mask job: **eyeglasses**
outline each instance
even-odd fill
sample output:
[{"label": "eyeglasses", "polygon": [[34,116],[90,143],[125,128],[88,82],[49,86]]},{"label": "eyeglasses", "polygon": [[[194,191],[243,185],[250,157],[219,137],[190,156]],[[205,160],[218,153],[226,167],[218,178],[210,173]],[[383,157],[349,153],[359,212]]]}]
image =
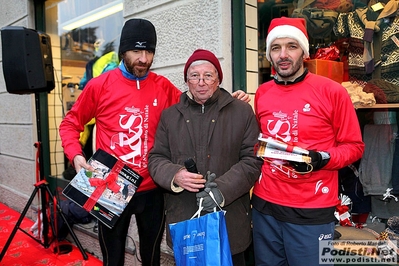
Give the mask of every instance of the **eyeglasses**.
[{"label": "eyeglasses", "polygon": [[200,84],[199,83],[202,79],[204,83],[208,85],[211,85],[215,83],[216,82],[216,78],[215,78],[211,75],[205,75],[204,78],[200,78],[200,75],[194,74],[188,77],[188,82],[194,85]]}]

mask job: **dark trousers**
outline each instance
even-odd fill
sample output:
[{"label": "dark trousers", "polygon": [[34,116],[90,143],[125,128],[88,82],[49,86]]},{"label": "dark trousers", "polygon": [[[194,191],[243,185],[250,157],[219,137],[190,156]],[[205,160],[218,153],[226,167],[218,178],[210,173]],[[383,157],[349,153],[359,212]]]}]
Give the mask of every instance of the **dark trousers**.
[{"label": "dark trousers", "polygon": [[[253,230],[253,238],[255,261],[256,266],[301,266],[305,265],[310,266],[319,266],[319,247],[321,240],[333,240],[335,223],[333,222],[327,224],[313,225],[302,225],[279,221],[273,217],[262,213],[253,208],[252,210]],[[332,264],[322,264],[325,265],[334,265]]]},{"label": "dark trousers", "polygon": [[244,252],[239,253],[234,255],[232,255],[232,258],[233,266],[246,266],[245,256]]},{"label": "dark trousers", "polygon": [[124,266],[125,247],[126,239],[132,214],[135,214],[139,237],[139,243],[140,255],[143,266],[155,266],[160,265],[160,246],[164,229],[164,202],[162,190],[157,189],[147,192],[136,193],[112,230],[99,222],[99,240],[103,257],[103,266]]}]

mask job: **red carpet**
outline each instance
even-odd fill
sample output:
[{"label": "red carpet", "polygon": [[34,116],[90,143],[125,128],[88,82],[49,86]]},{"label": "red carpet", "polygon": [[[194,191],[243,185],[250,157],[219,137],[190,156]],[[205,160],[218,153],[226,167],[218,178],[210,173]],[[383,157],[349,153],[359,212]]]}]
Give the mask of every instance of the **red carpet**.
[{"label": "red carpet", "polygon": [[[74,245],[71,246],[73,247],[72,252],[65,254],[57,254],[53,253],[55,242],[52,242],[49,248],[46,248],[24,233],[20,230],[17,230],[7,251],[0,264],[6,266],[28,266],[37,265],[60,266],[101,266],[103,262],[87,253],[88,257],[88,260],[84,260],[81,251]],[[15,226],[21,214],[1,203],[0,204],[0,253],[1,253]],[[20,228],[27,232],[34,223],[34,222],[26,218],[21,223]],[[62,242],[66,244],[70,242]]]}]

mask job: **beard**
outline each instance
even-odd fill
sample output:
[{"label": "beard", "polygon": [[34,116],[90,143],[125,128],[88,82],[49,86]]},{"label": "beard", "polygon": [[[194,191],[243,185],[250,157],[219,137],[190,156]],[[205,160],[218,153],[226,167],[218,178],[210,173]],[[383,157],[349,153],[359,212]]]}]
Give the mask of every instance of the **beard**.
[{"label": "beard", "polygon": [[[288,79],[293,77],[297,77],[297,74],[298,72],[301,68],[303,64],[303,58],[301,57],[297,60],[299,61],[293,62],[293,61],[289,59],[281,60],[277,61],[273,66],[278,74],[281,78]],[[292,64],[292,68],[288,70],[284,70],[282,71],[279,67],[279,63],[287,61],[291,63]]]},{"label": "beard", "polygon": [[152,64],[152,60],[151,62],[143,63],[138,60],[134,61],[133,61],[128,57],[125,56],[123,59],[124,60],[124,64],[128,72],[140,78],[146,75],[150,68]]}]

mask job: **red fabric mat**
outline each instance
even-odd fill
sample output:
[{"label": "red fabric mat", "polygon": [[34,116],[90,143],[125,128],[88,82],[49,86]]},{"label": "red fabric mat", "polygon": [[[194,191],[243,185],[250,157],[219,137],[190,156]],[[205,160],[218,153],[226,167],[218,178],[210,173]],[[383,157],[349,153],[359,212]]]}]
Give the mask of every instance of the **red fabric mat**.
[{"label": "red fabric mat", "polygon": [[[52,242],[49,248],[46,248],[20,230],[17,230],[7,251],[0,264],[2,266],[25,266],[37,265],[60,266],[66,265],[67,266],[101,266],[103,262],[88,253],[88,260],[84,260],[81,251],[74,245],[72,245],[72,252],[65,254],[57,254],[53,252],[55,245],[55,241]],[[0,204],[0,251],[1,253],[14,228],[21,214],[1,203]],[[30,227],[35,223],[25,217],[20,226],[25,232],[29,232]],[[71,244],[64,240],[61,244]]]}]

